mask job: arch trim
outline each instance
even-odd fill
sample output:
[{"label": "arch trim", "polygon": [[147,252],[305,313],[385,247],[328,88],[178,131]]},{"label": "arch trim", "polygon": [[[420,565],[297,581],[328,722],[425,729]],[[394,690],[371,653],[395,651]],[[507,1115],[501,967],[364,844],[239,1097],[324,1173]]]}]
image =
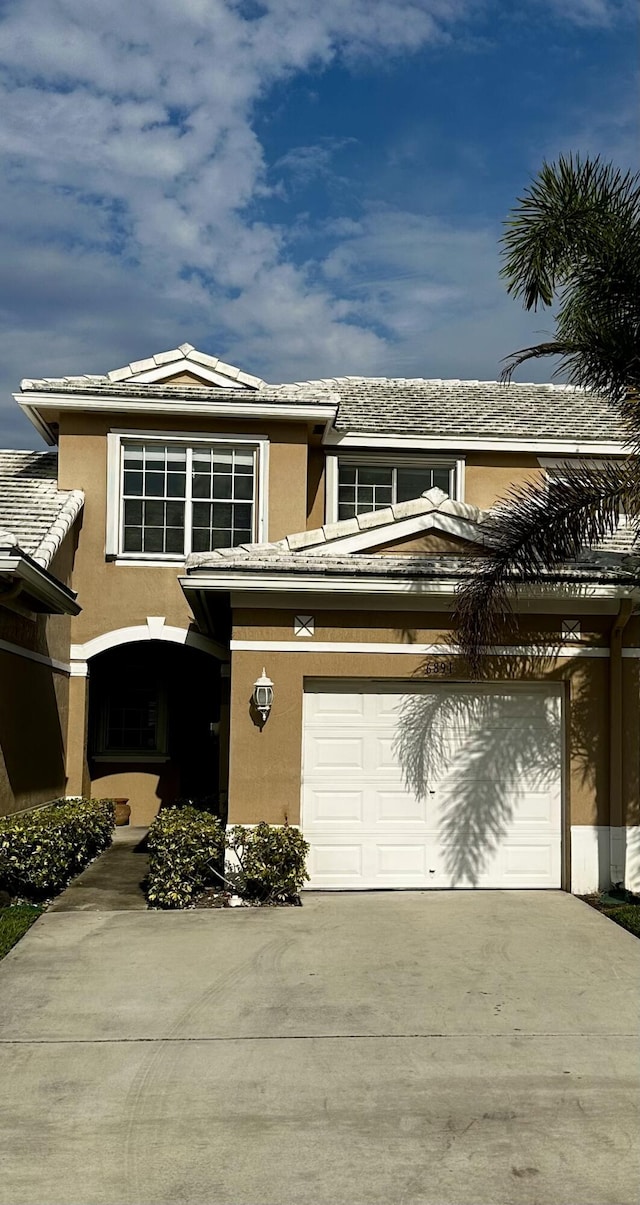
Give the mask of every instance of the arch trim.
[{"label": "arch trim", "polygon": [[71,669],[72,676],[85,676],[88,672],[87,662],[96,655],[115,647],[130,643],[154,640],[181,644],[198,650],[226,663],[230,656],[229,649],[222,644],[208,637],[194,631],[165,624],[165,617],[149,616],[144,625],[135,625],[112,630],[95,637],[82,644],[72,644],[70,649]]}]

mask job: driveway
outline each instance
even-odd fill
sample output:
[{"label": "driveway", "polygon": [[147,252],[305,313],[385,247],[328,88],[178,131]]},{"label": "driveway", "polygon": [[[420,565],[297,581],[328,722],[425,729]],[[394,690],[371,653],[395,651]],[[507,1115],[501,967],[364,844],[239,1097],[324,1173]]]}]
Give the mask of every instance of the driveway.
[{"label": "driveway", "polygon": [[639,941],[584,904],[560,892],[306,895],[303,908],[174,913],[62,912],[46,914],[0,966],[2,1171],[1,1205],[637,1205],[640,1176],[637,1158]]}]

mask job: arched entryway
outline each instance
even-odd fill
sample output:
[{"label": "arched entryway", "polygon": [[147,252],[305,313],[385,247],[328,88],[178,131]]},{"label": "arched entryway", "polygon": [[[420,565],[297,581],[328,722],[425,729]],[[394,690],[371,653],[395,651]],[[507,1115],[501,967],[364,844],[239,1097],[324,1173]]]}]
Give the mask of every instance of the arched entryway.
[{"label": "arched entryway", "polygon": [[221,663],[217,658],[187,644],[153,639],[126,642],[93,654],[89,662],[89,699],[87,755],[93,795],[129,798],[132,809],[131,824],[147,825],[163,803],[179,798],[205,799],[222,816],[226,803],[224,773],[226,758],[220,748],[221,707]]}]

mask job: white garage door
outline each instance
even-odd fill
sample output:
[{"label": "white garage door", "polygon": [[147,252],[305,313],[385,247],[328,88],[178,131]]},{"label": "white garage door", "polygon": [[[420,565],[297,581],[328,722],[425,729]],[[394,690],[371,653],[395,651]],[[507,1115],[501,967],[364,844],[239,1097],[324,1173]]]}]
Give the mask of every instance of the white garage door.
[{"label": "white garage door", "polygon": [[302,830],[311,847],[309,861],[310,887],[331,889],[488,887],[495,888],[559,888],[561,881],[561,697],[558,690],[517,685],[473,686],[458,685],[356,684],[352,681],[340,683],[315,682],[305,692],[302,809]]}]

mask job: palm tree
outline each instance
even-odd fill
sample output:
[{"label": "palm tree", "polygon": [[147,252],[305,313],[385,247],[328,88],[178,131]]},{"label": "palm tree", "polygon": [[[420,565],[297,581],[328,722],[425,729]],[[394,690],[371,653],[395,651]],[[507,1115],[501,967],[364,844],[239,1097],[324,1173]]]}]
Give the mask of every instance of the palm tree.
[{"label": "palm tree", "polygon": [[475,675],[481,672],[480,646],[492,643],[511,609],[510,603],[520,582],[539,582],[545,571],[572,560],[616,530],[621,511],[632,519],[640,519],[640,174],[623,173],[600,160],[570,156],[544,166],[511,213],[502,239],[503,275],[512,296],[521,297],[527,311],[558,304],[554,338],[510,354],[502,375],[506,388],[516,367],[529,360],[549,356],[560,358],[554,375],[564,375],[571,384],[602,395],[612,406],[612,420],[621,416],[628,435],[628,456],[624,462],[594,466],[567,465],[551,489],[548,483],[531,483],[506,495],[491,512],[485,526],[487,550],[476,575],[461,586],[455,616],[458,641]]}]

